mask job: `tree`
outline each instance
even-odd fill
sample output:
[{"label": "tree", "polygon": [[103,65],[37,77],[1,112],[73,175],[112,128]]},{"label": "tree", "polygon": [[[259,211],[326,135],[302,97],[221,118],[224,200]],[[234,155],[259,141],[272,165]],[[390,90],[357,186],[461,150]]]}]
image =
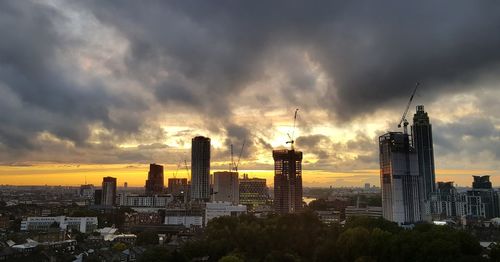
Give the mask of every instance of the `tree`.
[{"label": "tree", "polygon": [[218,260],[218,262],[242,262],[245,260],[243,260],[237,256],[232,255],[228,255],[226,256],[225,256]]},{"label": "tree", "polygon": [[159,241],[159,239],[157,233],[153,231],[147,230],[146,231],[140,232],[137,236],[137,245],[157,245]]},{"label": "tree", "polygon": [[125,243],[119,242],[117,243],[115,243],[112,248],[113,250],[118,251],[120,252],[125,250],[127,249],[127,245]]}]

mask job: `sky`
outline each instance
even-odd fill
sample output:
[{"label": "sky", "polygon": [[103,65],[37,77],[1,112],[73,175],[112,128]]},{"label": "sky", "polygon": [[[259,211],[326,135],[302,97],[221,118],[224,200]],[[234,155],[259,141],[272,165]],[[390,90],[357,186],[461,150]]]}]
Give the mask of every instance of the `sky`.
[{"label": "sky", "polygon": [[[89,181],[97,185],[103,175],[112,175],[132,185],[143,186],[149,163],[165,164],[166,176],[187,176],[183,163],[190,160],[191,138],[197,135],[209,136],[212,142],[212,170],[227,170],[232,143],[238,156],[244,142],[240,168],[252,176],[263,176],[272,184],[272,149],[287,147],[288,134],[294,134],[296,148],[304,152],[304,186],[360,186],[364,183],[378,184],[378,136],[388,131],[395,131],[415,83],[421,83],[409,112],[410,120],[417,104],[423,104],[430,117],[433,129],[437,181],[453,181],[462,186],[471,185],[471,175],[491,175],[495,185],[500,186],[500,73],[500,5],[492,1],[302,1],[117,1],[7,0],[0,3],[0,184],[52,184],[77,185]],[[293,112],[300,108],[295,131],[293,131]]]}]

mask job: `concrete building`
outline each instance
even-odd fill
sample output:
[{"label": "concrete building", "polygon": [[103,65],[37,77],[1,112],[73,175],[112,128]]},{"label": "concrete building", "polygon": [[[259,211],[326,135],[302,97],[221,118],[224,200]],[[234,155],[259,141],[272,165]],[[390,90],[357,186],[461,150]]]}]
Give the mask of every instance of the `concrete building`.
[{"label": "concrete building", "polygon": [[167,204],[173,201],[173,196],[169,194],[163,195],[142,195],[122,193],[119,196],[119,206],[125,206],[133,208],[136,207],[141,207],[162,208],[166,208]]},{"label": "concrete building", "polygon": [[268,189],[266,183],[266,179],[254,178],[249,179],[247,174],[244,174],[242,179],[239,180],[239,203],[247,206],[248,209],[253,209],[259,206],[265,205],[269,197]]},{"label": "concrete building", "polygon": [[108,206],[114,206],[116,203],[116,195],[117,179],[113,177],[104,177],[103,180],[102,184],[102,188],[101,205]]},{"label": "concrete building", "polygon": [[150,164],[150,168],[148,174],[148,178],[145,183],[145,191],[146,195],[155,195],[162,194],[164,190],[164,172],[163,166],[155,164]]},{"label": "concrete building", "polygon": [[409,224],[421,221],[422,217],[423,196],[422,181],[418,168],[418,158],[416,153],[409,143],[409,136],[400,132],[390,132],[379,137],[380,176],[381,182],[383,217],[388,220],[402,224]]},{"label": "concrete building", "polygon": [[210,190],[210,138],[204,137],[202,136],[198,136],[192,139],[191,160],[191,176],[192,174],[191,183],[191,200],[196,201],[209,201],[211,193]]},{"label": "concrete building", "polygon": [[206,202],[205,215],[205,225],[211,220],[218,217],[227,216],[237,216],[246,213],[247,209],[247,207],[243,205],[233,205],[232,203],[228,202],[208,202],[207,204]]},{"label": "concrete building", "polygon": [[273,158],[275,163],[274,174],[274,211],[280,214],[299,212],[302,208],[302,170],[301,166],[302,160],[302,152],[293,150],[283,149],[285,150],[273,150]]},{"label": "concrete building", "polygon": [[213,200],[215,201],[230,202],[234,204],[239,204],[239,183],[238,172],[226,171],[220,172],[214,172],[214,192]]},{"label": "concrete building", "polygon": [[56,225],[60,228],[64,230],[71,229],[76,229],[83,233],[89,233],[96,229],[98,224],[97,217],[74,217],[59,216],[55,217],[28,217],[21,222],[21,231],[37,231],[48,230],[51,226]]},{"label": "concrete building", "polygon": [[418,167],[420,175],[422,178],[422,186],[424,201],[428,201],[435,190],[435,172],[434,157],[433,146],[432,127],[427,112],[424,111],[424,106],[419,104],[416,108],[416,112],[413,117],[412,134],[413,146],[415,149],[418,157]]},{"label": "concrete building", "polygon": [[382,217],[382,207],[366,206],[367,207],[347,206],[345,209],[345,213],[346,219],[357,216],[362,216],[374,218],[378,218]]},{"label": "concrete building", "polygon": [[194,227],[203,227],[204,225],[203,221],[204,217],[203,211],[201,209],[179,208],[174,209],[167,209],[165,212],[165,219],[164,224],[169,225],[182,225],[187,228]]}]

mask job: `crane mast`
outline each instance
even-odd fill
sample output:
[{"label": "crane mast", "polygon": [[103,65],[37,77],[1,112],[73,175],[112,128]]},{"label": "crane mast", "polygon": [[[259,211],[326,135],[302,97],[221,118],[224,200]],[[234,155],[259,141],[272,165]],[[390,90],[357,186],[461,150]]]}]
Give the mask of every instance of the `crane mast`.
[{"label": "crane mast", "polygon": [[230,171],[233,171],[238,172],[238,168],[243,151],[246,141],[247,140],[244,140],[241,147],[237,162],[234,161],[234,155],[233,144],[231,144],[230,150],[231,156]]},{"label": "crane mast", "polygon": [[403,124],[404,134],[407,134],[407,127],[409,123],[408,122],[406,118],[409,108],[416,92],[418,87],[420,84],[421,83],[417,82],[414,88],[407,105],[405,110],[398,125],[398,128],[401,128],[401,124],[402,126]]},{"label": "crane mast", "polygon": [[291,144],[291,150],[294,150],[294,135],[296,124],[297,115],[299,110],[298,107],[295,111],[294,116],[294,122],[292,131],[292,135],[288,134],[287,134],[290,140],[285,143],[287,144]]}]

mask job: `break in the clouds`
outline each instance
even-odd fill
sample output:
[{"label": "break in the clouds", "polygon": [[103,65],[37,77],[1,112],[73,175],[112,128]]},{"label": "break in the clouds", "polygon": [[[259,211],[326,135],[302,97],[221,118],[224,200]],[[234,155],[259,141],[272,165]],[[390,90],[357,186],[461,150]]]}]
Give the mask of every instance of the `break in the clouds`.
[{"label": "break in the clouds", "polygon": [[394,128],[416,81],[423,83],[415,102],[424,103],[434,125],[437,165],[442,168],[470,162],[487,169],[498,169],[500,116],[497,107],[500,60],[500,6],[492,1],[424,1],[412,2],[390,1],[147,1],[12,1],[0,1],[0,156],[3,163],[30,161],[110,163],[139,162],[176,162],[186,157],[192,135],[210,135],[214,141],[214,160],[228,159],[229,147],[233,143],[236,152],[244,142],[246,146],[242,154],[247,166],[256,168],[269,165],[271,147],[285,146],[294,108],[300,107],[296,145],[305,151],[305,167],[329,170],[349,170],[377,167],[377,134]]}]

